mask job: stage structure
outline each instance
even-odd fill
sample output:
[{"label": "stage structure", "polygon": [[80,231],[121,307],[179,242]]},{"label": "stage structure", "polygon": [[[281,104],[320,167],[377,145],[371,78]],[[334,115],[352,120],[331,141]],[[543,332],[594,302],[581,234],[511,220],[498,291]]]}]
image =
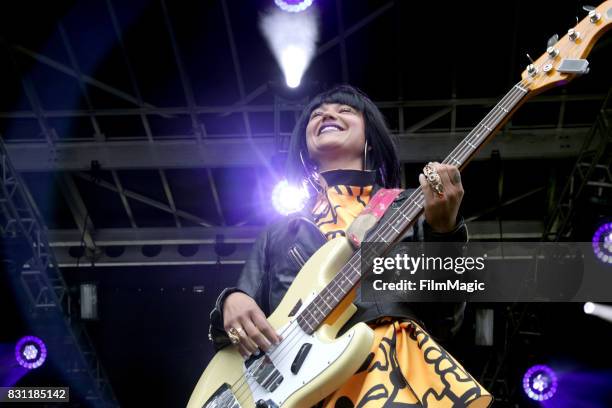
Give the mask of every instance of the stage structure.
[{"label": "stage structure", "polygon": [[[118,406],[111,387],[107,379],[86,331],[77,318],[71,314],[70,292],[57,265],[57,262],[49,245],[46,228],[26,187],[12,165],[6,151],[4,144],[0,138],[0,192],[1,212],[0,236],[4,244],[3,257],[28,259],[25,265],[20,265],[21,261],[15,261],[9,271],[15,292],[22,301],[22,312],[27,315],[30,330],[38,336],[43,338],[47,346],[49,359],[62,368],[69,384],[89,401],[93,407],[103,408]],[[26,258],[16,252],[18,247],[7,244],[19,240],[26,241],[25,249],[29,252]]]}]

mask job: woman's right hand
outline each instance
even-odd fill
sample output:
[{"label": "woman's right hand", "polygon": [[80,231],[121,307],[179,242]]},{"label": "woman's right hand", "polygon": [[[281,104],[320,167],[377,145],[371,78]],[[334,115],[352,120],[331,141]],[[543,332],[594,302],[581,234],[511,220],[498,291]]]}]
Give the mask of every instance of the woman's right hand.
[{"label": "woman's right hand", "polygon": [[257,348],[266,352],[272,345],[280,343],[280,338],[273,327],[270,325],[261,309],[251,297],[241,292],[234,292],[225,299],[223,306],[223,312],[224,328],[226,332],[233,328],[237,330],[240,337],[240,341],[237,345],[241,355],[246,358],[257,352]]}]

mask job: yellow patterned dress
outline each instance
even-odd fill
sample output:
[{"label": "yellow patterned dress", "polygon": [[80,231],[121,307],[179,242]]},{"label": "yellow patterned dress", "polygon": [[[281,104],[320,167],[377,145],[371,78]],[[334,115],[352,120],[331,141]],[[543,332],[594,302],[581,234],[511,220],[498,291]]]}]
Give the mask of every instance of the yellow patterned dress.
[{"label": "yellow patterned dress", "polygon": [[[492,397],[467,371],[422,328],[411,320],[398,321],[397,319],[382,318],[370,324],[375,333],[375,339],[370,354],[359,370],[339,389],[320,403],[318,407],[330,408],[425,407],[464,407],[477,408],[490,406]],[[328,240],[345,235],[346,229],[366,206],[370,199],[373,185],[343,185],[334,181],[335,177],[326,177],[325,191],[319,197],[312,210],[314,221]]]}]

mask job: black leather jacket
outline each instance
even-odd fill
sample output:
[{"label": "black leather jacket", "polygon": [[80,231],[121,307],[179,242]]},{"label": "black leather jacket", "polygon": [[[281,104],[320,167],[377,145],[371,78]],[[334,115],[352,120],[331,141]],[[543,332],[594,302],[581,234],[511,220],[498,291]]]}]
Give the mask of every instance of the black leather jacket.
[{"label": "black leather jacket", "polygon": [[[287,217],[267,228],[256,241],[242,272],[236,287],[226,288],[220,295],[210,315],[210,327],[209,336],[217,351],[230,343],[223,326],[222,308],[225,298],[233,292],[241,291],[251,296],[262,309],[267,316],[277,307],[302,266],[327,240],[314,223],[310,212],[301,212]],[[464,303],[422,303],[362,302],[358,300],[353,303],[359,308],[343,328],[348,328],[360,321],[368,322],[384,316],[391,316],[416,320],[427,327],[430,333],[439,339],[443,340],[453,334],[459,327],[463,319]],[[404,241],[429,241],[467,242],[467,229],[462,218],[459,218],[456,228],[449,233],[441,234],[434,232],[422,218],[405,234]],[[414,190],[404,190],[396,199],[393,205],[400,205]],[[380,222],[383,224],[392,211],[388,211]]]}]

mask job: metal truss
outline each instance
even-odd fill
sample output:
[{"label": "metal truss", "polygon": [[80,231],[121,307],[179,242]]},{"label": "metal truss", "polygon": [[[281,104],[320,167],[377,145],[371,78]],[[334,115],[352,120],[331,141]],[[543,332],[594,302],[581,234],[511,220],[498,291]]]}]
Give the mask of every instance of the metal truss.
[{"label": "metal truss", "polygon": [[557,205],[547,223],[543,236],[545,240],[557,241],[571,237],[572,231],[572,221],[575,216],[577,202],[587,198],[610,203],[612,199],[612,90],[611,88],[595,122],[587,134],[571,174],[559,198]]},{"label": "metal truss", "polygon": [[531,307],[529,303],[518,303],[506,306],[501,309],[497,308],[495,312],[497,316],[494,322],[503,326],[503,337],[496,340],[496,344],[490,350],[490,354],[478,380],[495,398],[495,405],[502,407],[515,407],[521,389],[519,381],[509,381],[510,378],[517,378],[520,374],[516,368],[525,369],[520,365],[526,362],[511,359],[511,355],[526,355],[526,352],[519,350],[527,343],[532,343],[541,336],[541,324],[535,311]]},{"label": "metal truss", "polygon": [[85,397],[94,407],[105,407],[118,406],[111,387],[97,358],[90,339],[78,320],[73,318],[70,311],[70,293],[47,239],[47,232],[40,216],[26,187],[10,161],[2,139],[0,137],[0,200],[1,216],[0,231],[2,239],[21,238],[25,239],[31,252],[31,258],[24,267],[18,266],[16,271],[20,287],[16,287],[17,293],[24,293],[28,303],[30,323],[33,329],[42,336],[49,347],[52,359],[57,361],[61,360],[68,376],[68,380],[75,389],[85,393]]},{"label": "metal truss", "polygon": [[[233,227],[192,227],[170,228],[140,228],[100,229],[96,230],[96,251],[82,251],[81,230],[49,230],[49,241],[56,255],[60,267],[117,266],[152,265],[200,265],[223,264],[244,264],[252,246],[263,227],[245,226]],[[520,240],[538,238],[542,235],[543,223],[538,221],[514,221],[504,225],[503,238]],[[473,221],[467,223],[469,232],[470,240],[495,240],[500,238],[498,221]],[[226,252],[221,256],[218,250],[219,245],[225,246]]]},{"label": "metal truss", "polygon": [[[231,138],[207,138],[199,145],[188,137],[152,142],[145,140],[107,142],[57,142],[52,150],[46,143],[9,143],[6,147],[18,171],[84,171],[89,169],[93,160],[98,161],[104,170],[157,169],[218,167],[220,168],[269,166],[270,158],[278,151],[278,139],[271,134],[256,135],[249,141],[241,135]],[[530,159],[576,157],[589,127],[576,127],[575,128],[509,129],[484,147],[474,159],[479,160],[489,159],[493,150],[498,150],[504,159]],[[443,131],[404,136],[399,135],[399,153],[401,161],[419,163],[440,159],[446,153],[452,150],[467,133],[468,129],[461,129],[452,134]],[[281,135],[283,139],[289,135]]]}]

